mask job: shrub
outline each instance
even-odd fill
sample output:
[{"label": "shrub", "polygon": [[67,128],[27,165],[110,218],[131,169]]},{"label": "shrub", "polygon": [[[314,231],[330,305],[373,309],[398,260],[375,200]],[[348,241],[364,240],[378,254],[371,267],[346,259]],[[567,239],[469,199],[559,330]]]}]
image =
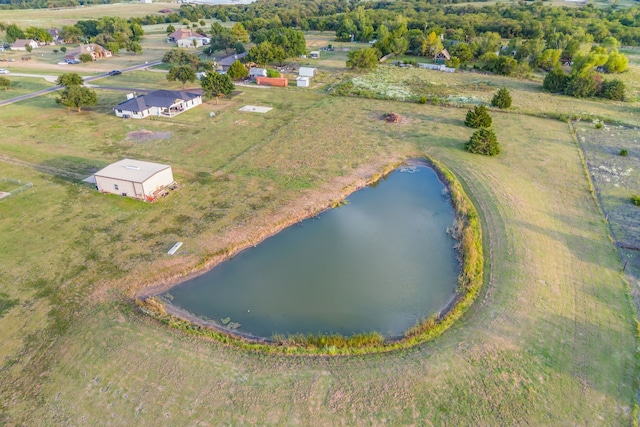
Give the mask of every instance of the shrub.
[{"label": "shrub", "polygon": [[60,49],[60,50],[62,53],[66,53],[67,49],[65,46],[62,46]]},{"label": "shrub", "polygon": [[421,104],[426,104],[427,102],[427,97],[423,95],[423,96],[420,97],[418,102]]},{"label": "shrub", "polygon": [[274,69],[267,69],[267,77],[275,78],[279,78],[281,75],[279,71]]},{"label": "shrub", "polygon": [[476,154],[480,154],[490,156],[498,155],[500,152],[500,148],[495,134],[491,129],[481,128],[474,132],[469,141],[465,145],[465,149],[470,152]]},{"label": "shrub", "polygon": [[512,103],[512,99],[509,90],[503,87],[495,94],[491,101],[491,105],[498,108],[505,109],[510,107]]},{"label": "shrub", "polygon": [[4,90],[8,90],[9,89],[11,85],[11,81],[7,78],[3,76],[0,76],[0,88]]},{"label": "shrub", "polygon": [[636,195],[633,195],[632,197],[632,201],[634,205],[639,206],[640,206],[640,196]]},{"label": "shrub", "polygon": [[238,60],[237,60],[232,63],[227,73],[231,79],[236,80],[245,78],[248,74],[248,72],[245,66]]},{"label": "shrub", "polygon": [[628,156],[628,150],[624,149],[623,148],[620,152],[620,156],[621,156],[625,157]]},{"label": "shrub", "polygon": [[626,93],[626,86],[622,81],[617,79],[605,81],[602,84],[601,97],[608,99],[622,101],[625,99]]},{"label": "shrub", "polygon": [[466,126],[474,128],[487,128],[491,126],[492,120],[491,116],[488,113],[484,104],[479,106],[475,106],[473,110],[469,110],[466,116],[465,122],[464,122]]},{"label": "shrub", "polygon": [[79,58],[82,63],[85,63],[93,61],[93,57],[92,55],[87,53],[82,53],[84,54],[80,54],[78,58]]},{"label": "shrub", "polygon": [[568,77],[564,71],[558,66],[549,72],[546,76],[543,83],[543,88],[551,93],[555,93],[564,92],[566,88],[568,81]]},{"label": "shrub", "polygon": [[595,96],[601,92],[602,86],[602,80],[600,75],[592,71],[583,71],[571,77],[565,89],[565,94],[579,98]]},{"label": "shrub", "polygon": [[57,54],[59,52],[58,49],[53,49],[52,53],[53,52],[55,54]]},{"label": "shrub", "polygon": [[601,122],[597,122],[596,124],[595,122],[595,128],[597,129],[601,129],[603,125],[602,124]]}]

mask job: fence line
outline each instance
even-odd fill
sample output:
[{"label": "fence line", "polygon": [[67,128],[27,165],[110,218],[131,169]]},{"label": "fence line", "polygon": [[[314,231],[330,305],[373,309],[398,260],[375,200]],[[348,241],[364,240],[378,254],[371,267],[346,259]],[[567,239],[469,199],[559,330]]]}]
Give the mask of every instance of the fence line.
[{"label": "fence line", "polygon": [[20,180],[4,177],[0,177],[0,183],[5,182],[12,183],[20,186],[14,189],[9,192],[4,192],[6,193],[0,200],[3,200],[10,197],[18,194],[34,186],[31,182],[25,182]]}]

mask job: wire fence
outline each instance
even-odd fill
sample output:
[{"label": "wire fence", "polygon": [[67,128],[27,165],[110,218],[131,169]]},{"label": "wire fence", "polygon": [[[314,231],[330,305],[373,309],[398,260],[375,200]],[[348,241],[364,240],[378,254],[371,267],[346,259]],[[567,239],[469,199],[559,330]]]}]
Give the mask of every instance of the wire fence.
[{"label": "wire fence", "polygon": [[[25,182],[15,179],[4,177],[0,177],[0,200],[3,200],[12,196],[14,196],[34,186],[31,182]],[[5,184],[14,184],[9,191],[5,191],[1,189],[8,186]]]}]

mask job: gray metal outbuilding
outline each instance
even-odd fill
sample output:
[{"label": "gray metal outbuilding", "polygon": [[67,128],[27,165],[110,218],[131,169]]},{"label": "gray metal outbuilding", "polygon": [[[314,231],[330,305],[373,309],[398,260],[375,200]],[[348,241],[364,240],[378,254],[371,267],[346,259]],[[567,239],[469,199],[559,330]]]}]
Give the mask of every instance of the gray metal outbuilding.
[{"label": "gray metal outbuilding", "polygon": [[130,159],[124,159],[108,166],[94,174],[96,187],[99,191],[109,193],[118,194],[143,200],[155,200],[159,195],[162,190],[174,184],[171,166],[148,162]]}]

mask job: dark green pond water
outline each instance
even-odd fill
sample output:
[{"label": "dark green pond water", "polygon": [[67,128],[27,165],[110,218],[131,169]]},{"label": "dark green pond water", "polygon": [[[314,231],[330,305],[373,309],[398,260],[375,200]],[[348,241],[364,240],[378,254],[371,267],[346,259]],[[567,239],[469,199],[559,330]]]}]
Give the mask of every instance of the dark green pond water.
[{"label": "dark green pond water", "polygon": [[431,168],[424,166],[399,168],[376,185],[353,193],[348,199],[348,205],[330,210],[286,229],[255,247],[245,250],[206,273],[172,288],[173,304],[199,316],[207,317],[219,323],[240,324],[238,332],[269,338],[275,333],[339,333],[345,335],[364,332],[377,331],[386,336],[398,336],[422,319],[443,309],[454,296],[459,267],[454,248],[455,242],[445,231],[453,223],[454,215],[449,197],[443,195],[445,188]]}]

